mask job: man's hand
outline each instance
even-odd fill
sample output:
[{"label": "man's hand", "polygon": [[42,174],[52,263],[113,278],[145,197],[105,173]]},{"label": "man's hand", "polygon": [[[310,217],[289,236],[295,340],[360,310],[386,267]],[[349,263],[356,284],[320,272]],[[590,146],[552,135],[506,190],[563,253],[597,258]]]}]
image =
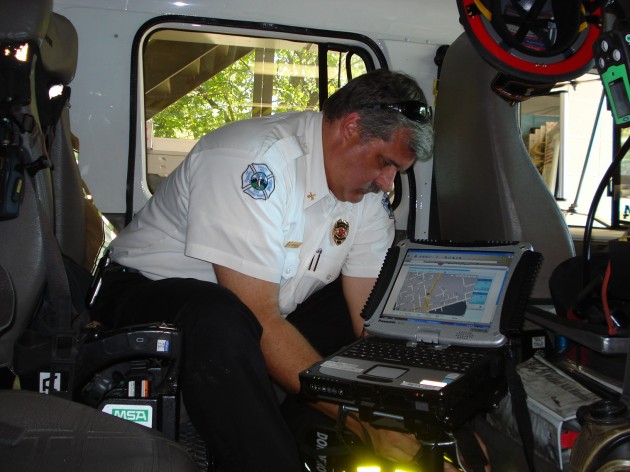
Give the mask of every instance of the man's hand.
[{"label": "man's hand", "polygon": [[[386,429],[374,428],[365,423],[362,423],[364,429],[370,436],[373,448],[376,454],[391,461],[403,464],[412,461],[421,448],[421,446],[413,434],[407,434]],[[459,472],[459,469],[454,465],[444,461],[444,472]],[[488,458],[488,453],[486,445],[476,433],[474,433],[483,451],[484,455]],[[485,472],[491,472],[491,467],[489,463],[485,468]]]},{"label": "man's hand", "polygon": [[364,423],[363,426],[369,435],[375,453],[380,456],[394,462],[404,463],[409,462],[413,459],[420,449],[420,445],[414,435],[381,428],[375,428]]},{"label": "man's hand", "polygon": [[[406,434],[389,430],[371,428],[370,433],[372,440],[375,453],[380,456],[392,461],[404,464],[411,461],[419,451],[421,447],[413,434]],[[443,472],[459,472],[459,469],[454,465],[444,460]],[[476,435],[484,453],[488,458],[487,448],[481,439]],[[489,464],[485,467],[485,472],[491,472],[491,468]]]}]

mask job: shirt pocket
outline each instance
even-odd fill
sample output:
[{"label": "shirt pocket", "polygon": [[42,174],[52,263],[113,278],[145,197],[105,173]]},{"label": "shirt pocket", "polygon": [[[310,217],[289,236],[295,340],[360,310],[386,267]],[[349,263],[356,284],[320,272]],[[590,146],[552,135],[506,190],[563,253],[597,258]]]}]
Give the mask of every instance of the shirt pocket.
[{"label": "shirt pocket", "polygon": [[336,254],[324,250],[320,253],[316,253],[309,264],[306,272],[305,277],[313,278],[321,281],[324,285],[332,282],[338,277],[341,271],[346,255]]}]

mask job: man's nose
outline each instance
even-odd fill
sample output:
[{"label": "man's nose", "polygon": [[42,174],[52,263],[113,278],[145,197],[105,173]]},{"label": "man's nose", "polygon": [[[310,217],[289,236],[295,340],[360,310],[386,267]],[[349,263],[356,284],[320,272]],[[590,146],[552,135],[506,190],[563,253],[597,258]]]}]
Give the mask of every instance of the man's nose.
[{"label": "man's nose", "polygon": [[393,187],[395,177],[397,170],[393,167],[389,167],[384,169],[379,176],[375,181],[375,182],[382,191],[387,192],[391,191]]}]

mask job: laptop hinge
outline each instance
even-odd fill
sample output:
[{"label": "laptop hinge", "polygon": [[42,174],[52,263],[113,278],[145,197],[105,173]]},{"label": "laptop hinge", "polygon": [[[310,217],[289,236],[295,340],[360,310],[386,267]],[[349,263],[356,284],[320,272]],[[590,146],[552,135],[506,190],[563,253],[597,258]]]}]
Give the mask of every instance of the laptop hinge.
[{"label": "laptop hinge", "polygon": [[417,342],[422,342],[429,343],[438,344],[439,340],[439,332],[436,331],[420,330],[415,334],[415,338]]}]

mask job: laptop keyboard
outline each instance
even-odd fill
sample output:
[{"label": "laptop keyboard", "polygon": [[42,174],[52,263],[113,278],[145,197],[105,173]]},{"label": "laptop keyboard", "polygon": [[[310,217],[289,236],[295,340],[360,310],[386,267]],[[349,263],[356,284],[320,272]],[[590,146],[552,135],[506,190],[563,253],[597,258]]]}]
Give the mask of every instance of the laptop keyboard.
[{"label": "laptop keyboard", "polygon": [[393,342],[381,339],[373,341],[367,338],[343,351],[343,356],[417,367],[445,370],[462,373],[469,369],[476,361],[487,356],[485,352],[464,351],[451,348],[445,349],[436,349],[433,345],[419,344],[414,345],[403,342]]}]

